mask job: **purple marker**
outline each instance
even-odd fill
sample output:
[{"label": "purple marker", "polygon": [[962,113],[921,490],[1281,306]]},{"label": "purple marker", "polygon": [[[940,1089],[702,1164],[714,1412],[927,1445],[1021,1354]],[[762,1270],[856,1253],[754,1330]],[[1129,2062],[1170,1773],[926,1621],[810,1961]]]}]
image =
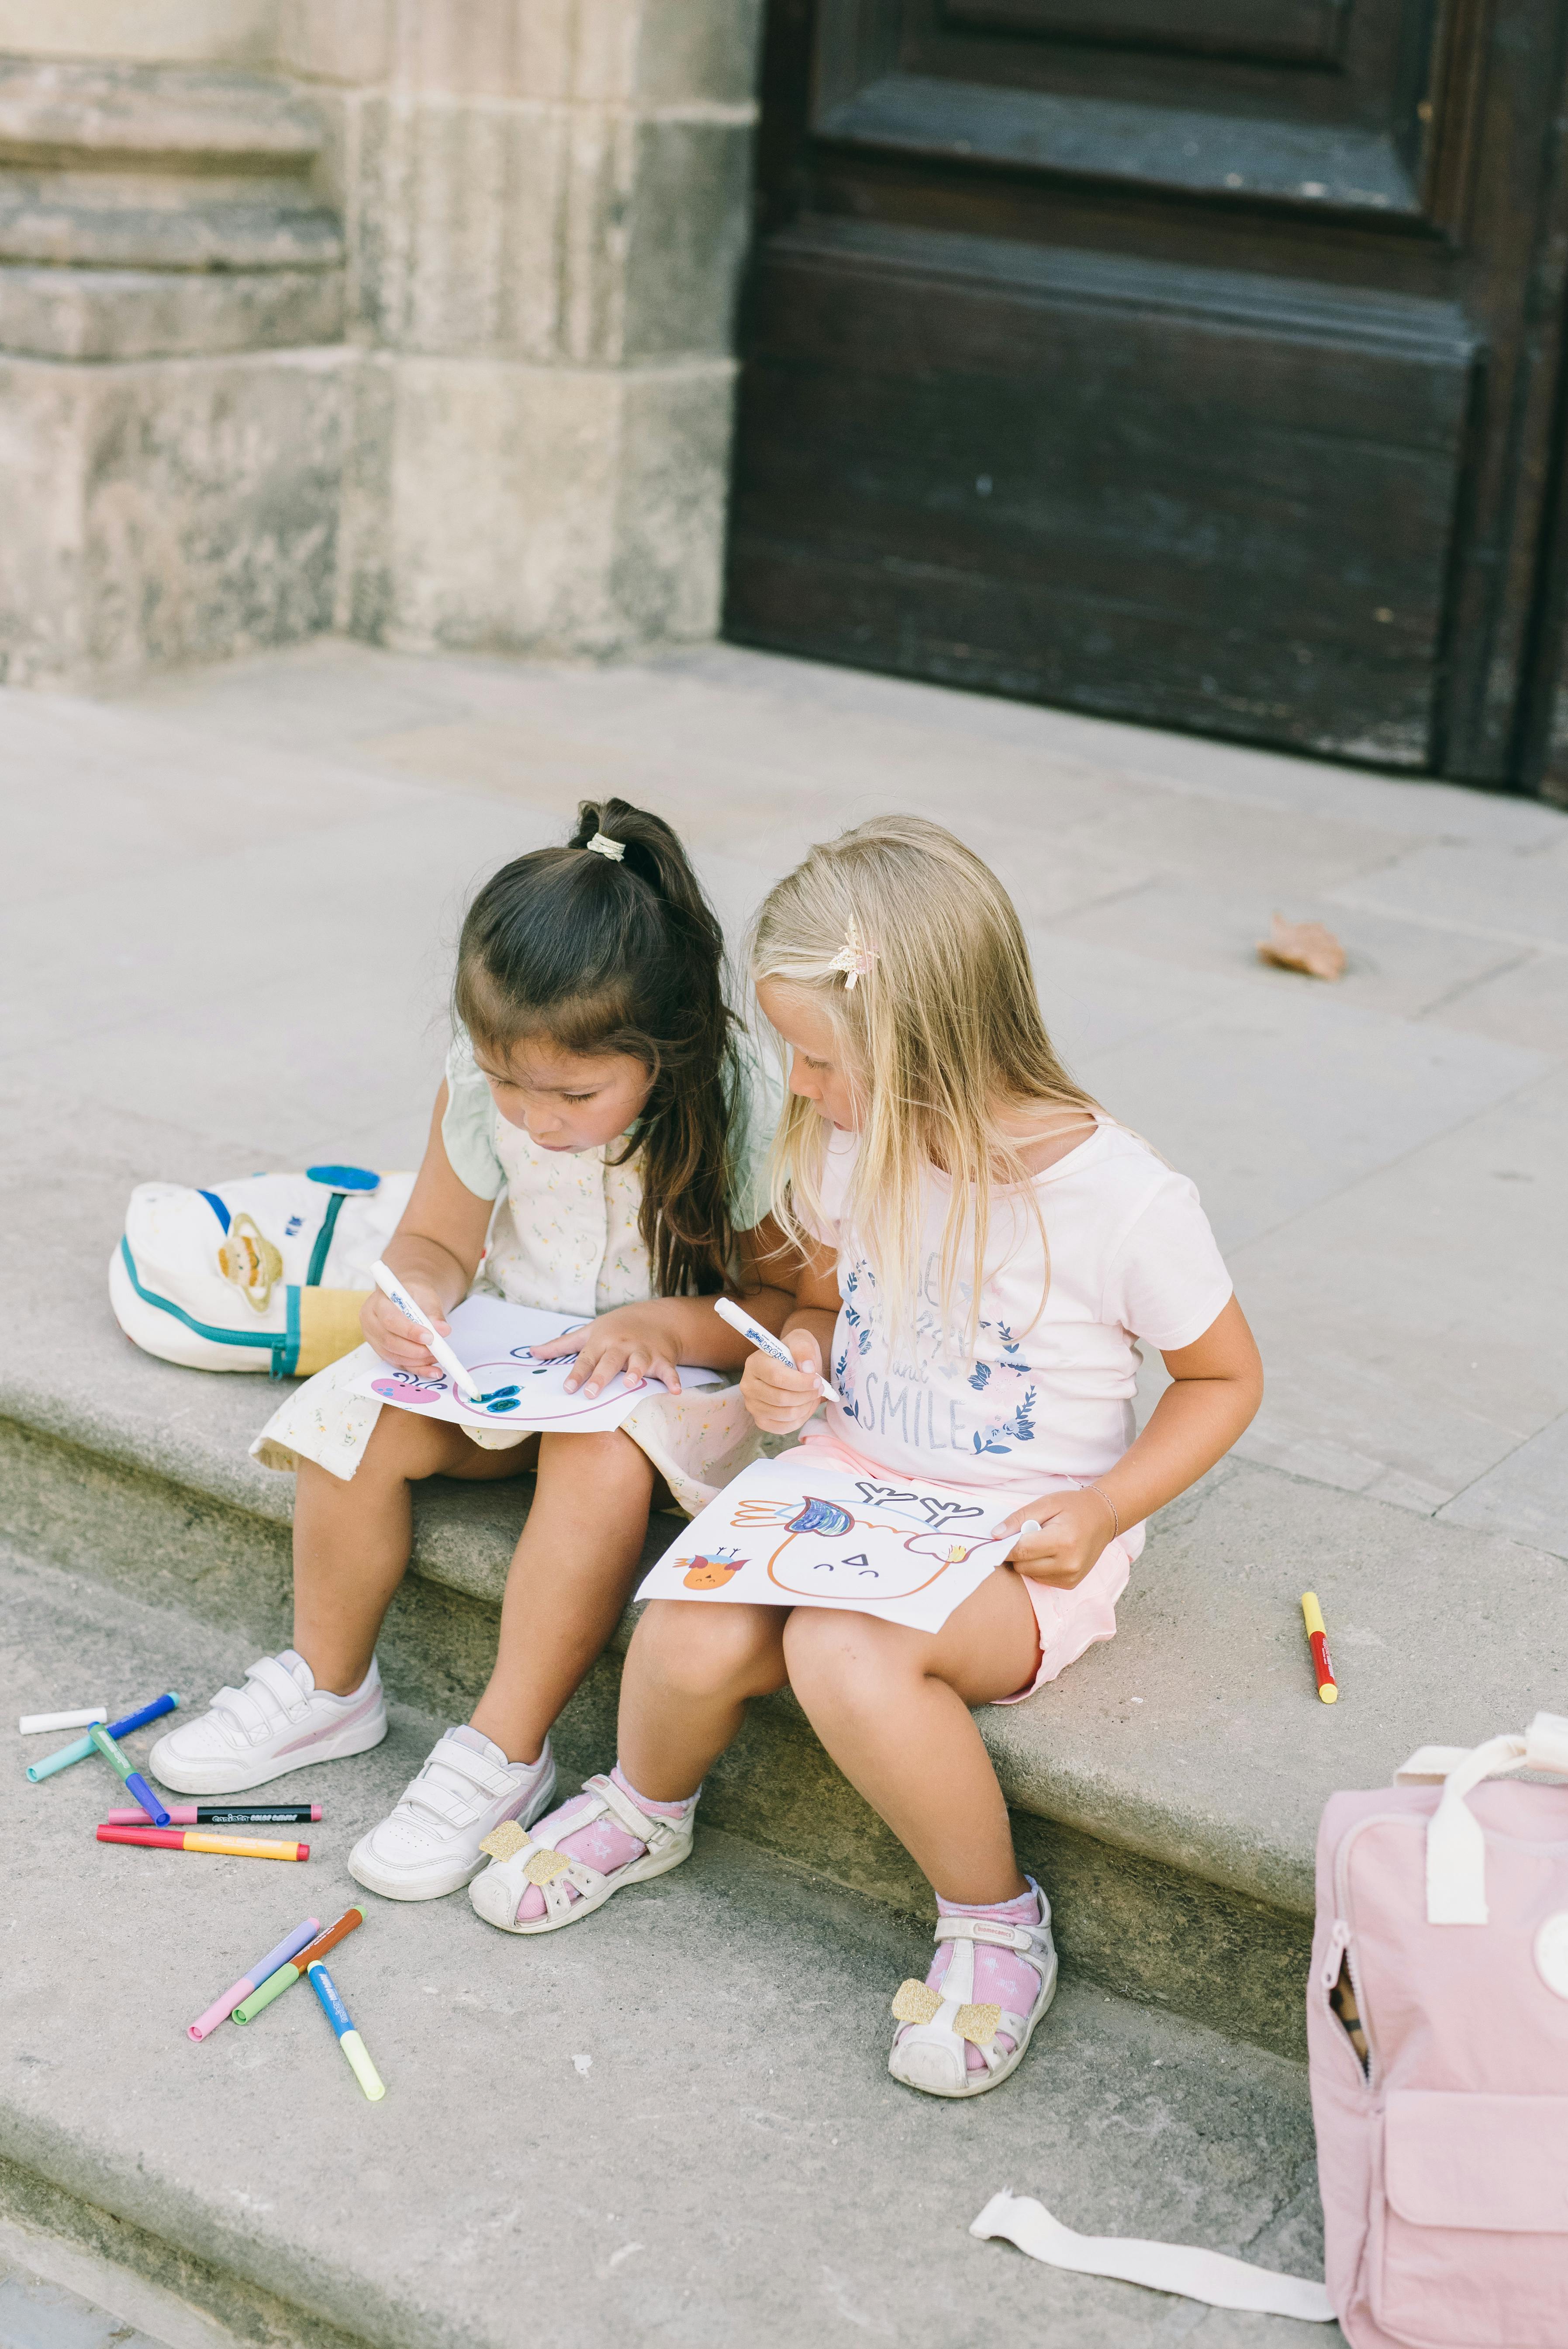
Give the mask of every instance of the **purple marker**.
[{"label": "purple marker", "polygon": [[307,1918],[251,1969],[249,1974],[234,1984],[186,2029],[188,2036],[194,2041],[202,2041],[246,1998],[275,1971],[288,1962],[295,1954],[318,1936],[320,1930],[318,1920]]}]

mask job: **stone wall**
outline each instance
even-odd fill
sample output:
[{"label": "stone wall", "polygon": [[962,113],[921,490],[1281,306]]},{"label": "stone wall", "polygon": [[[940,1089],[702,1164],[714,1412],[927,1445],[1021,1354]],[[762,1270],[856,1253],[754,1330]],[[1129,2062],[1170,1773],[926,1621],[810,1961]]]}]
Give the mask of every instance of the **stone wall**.
[{"label": "stone wall", "polygon": [[731,318],[746,238],[758,0],[51,0],[43,52],[36,7],[0,0],[0,489],[13,524],[0,538],[0,676],[14,683],[113,683],[148,667],[285,641],[333,625],[390,645],[600,655],[711,635],[717,623],[732,392]]}]

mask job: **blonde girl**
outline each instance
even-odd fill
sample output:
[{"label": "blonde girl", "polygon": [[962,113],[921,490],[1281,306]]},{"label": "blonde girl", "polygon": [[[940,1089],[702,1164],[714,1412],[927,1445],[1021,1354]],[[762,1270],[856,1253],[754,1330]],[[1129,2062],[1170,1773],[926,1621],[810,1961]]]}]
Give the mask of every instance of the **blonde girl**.
[{"label": "blonde girl", "polygon": [[[350,1392],[377,1358],[425,1376],[436,1370],[419,1330],[377,1291],[361,1317],[367,1344],[308,1381],[275,1413],[252,1449],[265,1464],[296,1471],[294,1640],[158,1744],[150,1764],[161,1782],[184,1795],[230,1795],[379,1744],[388,1725],[374,1645],[409,1557],[412,1486],[434,1475],[488,1481],[536,1470],[538,1484],[505,1588],[497,1663],[469,1723],[447,1730],[391,1815],[359,1841],[348,1863],[358,1882],[391,1899],[432,1899],[465,1885],[481,1864],[480,1841],[502,1823],[534,1818],[554,1794],[548,1731],[618,1620],[636,1571],[655,1497],[694,1510],[753,1453],[756,1438],[737,1388],[680,1394],[680,1362],[738,1370],[746,1349],[711,1309],[713,1296],[748,1279],[776,1107],[723,998],[723,935],[674,833],[657,817],[613,801],[583,808],[573,842],[512,862],[480,890],[463,926],[454,988],[455,1037],[415,1190],[386,1259],[444,1333],[449,1310],[477,1288],[520,1304],[582,1316],[588,1326],[534,1352],[576,1357],[568,1385],[592,1397],[617,1371],[660,1386],[614,1433],[531,1435],[433,1423]],[[790,1300],[750,1282],[748,1309],[776,1328]]]},{"label": "blonde girl", "polygon": [[[789,1682],[830,1756],[905,1844],[937,1895],[937,1955],[927,1978],[898,1992],[890,2071],[911,2086],[953,2097],[985,2092],[1014,2070],[1056,1986],[1047,1901],[1017,1870],[1004,1799],[970,1708],[1024,1698],[1115,1630],[1115,1605],[1143,1542],[1143,1521],[1217,1462],[1247,1425],[1262,1394],[1258,1356],[1193,1188],[1071,1082],[1050,1047],[1015,909],[994,874],[940,827],[912,818],[869,823],[812,854],[769,896],[756,928],[752,968],[762,1010],[790,1052],[789,1101],[777,1141],[775,1212],[808,1264],[784,1331],[796,1369],[753,1355],[741,1386],[758,1425],[777,1435],[806,1428],[805,1446],[824,1464],[936,1483],[985,1501],[1016,1540],[1007,1561],[932,1635],[849,1611],[662,1602],[647,1609],[627,1657],[620,1715],[619,1816],[581,1824],[571,1804],[473,1885],[475,1908],[512,1930],[546,1931],[686,1854],[699,1781],[736,1733],[748,1700]],[[1140,1340],[1160,1348],[1172,1381],[1139,1437],[1131,1412]],[[826,1370],[838,1397],[819,1423],[814,1379]],[[624,1815],[625,1788],[642,1790],[638,1817]]]}]

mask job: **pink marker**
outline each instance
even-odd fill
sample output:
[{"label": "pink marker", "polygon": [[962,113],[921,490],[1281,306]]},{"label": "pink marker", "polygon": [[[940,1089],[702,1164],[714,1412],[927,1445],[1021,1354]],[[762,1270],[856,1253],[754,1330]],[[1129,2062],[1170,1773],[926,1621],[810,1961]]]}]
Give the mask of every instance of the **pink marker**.
[{"label": "pink marker", "polygon": [[[320,1804],[262,1805],[253,1804],[238,1805],[180,1804],[167,1806],[170,1824],[182,1826],[232,1826],[243,1824],[296,1824],[319,1822],[323,1815]],[[102,1823],[114,1826],[144,1825],[147,1814],[139,1808],[111,1809]]]},{"label": "pink marker", "polygon": [[320,1930],[318,1920],[308,1917],[275,1947],[253,1965],[249,1975],[237,1982],[186,2029],[189,2038],[201,2042],[245,1999],[272,1974],[316,1938]]}]

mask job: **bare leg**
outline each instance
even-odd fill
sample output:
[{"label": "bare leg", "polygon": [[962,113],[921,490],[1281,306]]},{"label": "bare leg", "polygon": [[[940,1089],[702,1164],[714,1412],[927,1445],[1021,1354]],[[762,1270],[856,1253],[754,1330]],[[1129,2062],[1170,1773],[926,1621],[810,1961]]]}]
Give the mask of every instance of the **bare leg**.
[{"label": "bare leg", "polygon": [[628,1435],[613,1431],[600,1433],[547,1433],[541,1438],[536,1493],[512,1561],[503,1602],[497,1661],[486,1690],[472,1716],[473,1724],[517,1762],[537,1759],[550,1727],[612,1635],[637,1576],[654,1491],[655,1473],[648,1457]]},{"label": "bare leg", "polygon": [[707,1769],[738,1733],[748,1698],[774,1692],[785,1683],[784,1609],[728,1604],[710,1606],[678,1600],[650,1602],[630,1646],[622,1684],[619,1728],[619,1759],[633,1785],[653,1802],[677,1802],[695,1793]]},{"label": "bare leg", "polygon": [[407,1568],[413,1530],[410,1483],[440,1474],[480,1480],[515,1475],[532,1464],[532,1446],[490,1452],[474,1444],[460,1428],[388,1407],[382,1411],[353,1479],[346,1483],[314,1463],[301,1460],[297,1470],[294,1540],[294,1646],[310,1666],[318,1688],[343,1695],[357,1689],[369,1667],[382,1618]]},{"label": "bare leg", "polygon": [[790,1684],[829,1754],[905,1846],[939,1894],[954,1902],[989,1904],[1011,1899],[1027,1889],[1015,1858],[1004,1798],[969,1707],[1015,1693],[1029,1681],[1038,1662],[1037,1619],[1019,1577],[1006,1569],[992,1575],[933,1636],[861,1614],[799,1608],[790,1614],[783,1642]]}]

